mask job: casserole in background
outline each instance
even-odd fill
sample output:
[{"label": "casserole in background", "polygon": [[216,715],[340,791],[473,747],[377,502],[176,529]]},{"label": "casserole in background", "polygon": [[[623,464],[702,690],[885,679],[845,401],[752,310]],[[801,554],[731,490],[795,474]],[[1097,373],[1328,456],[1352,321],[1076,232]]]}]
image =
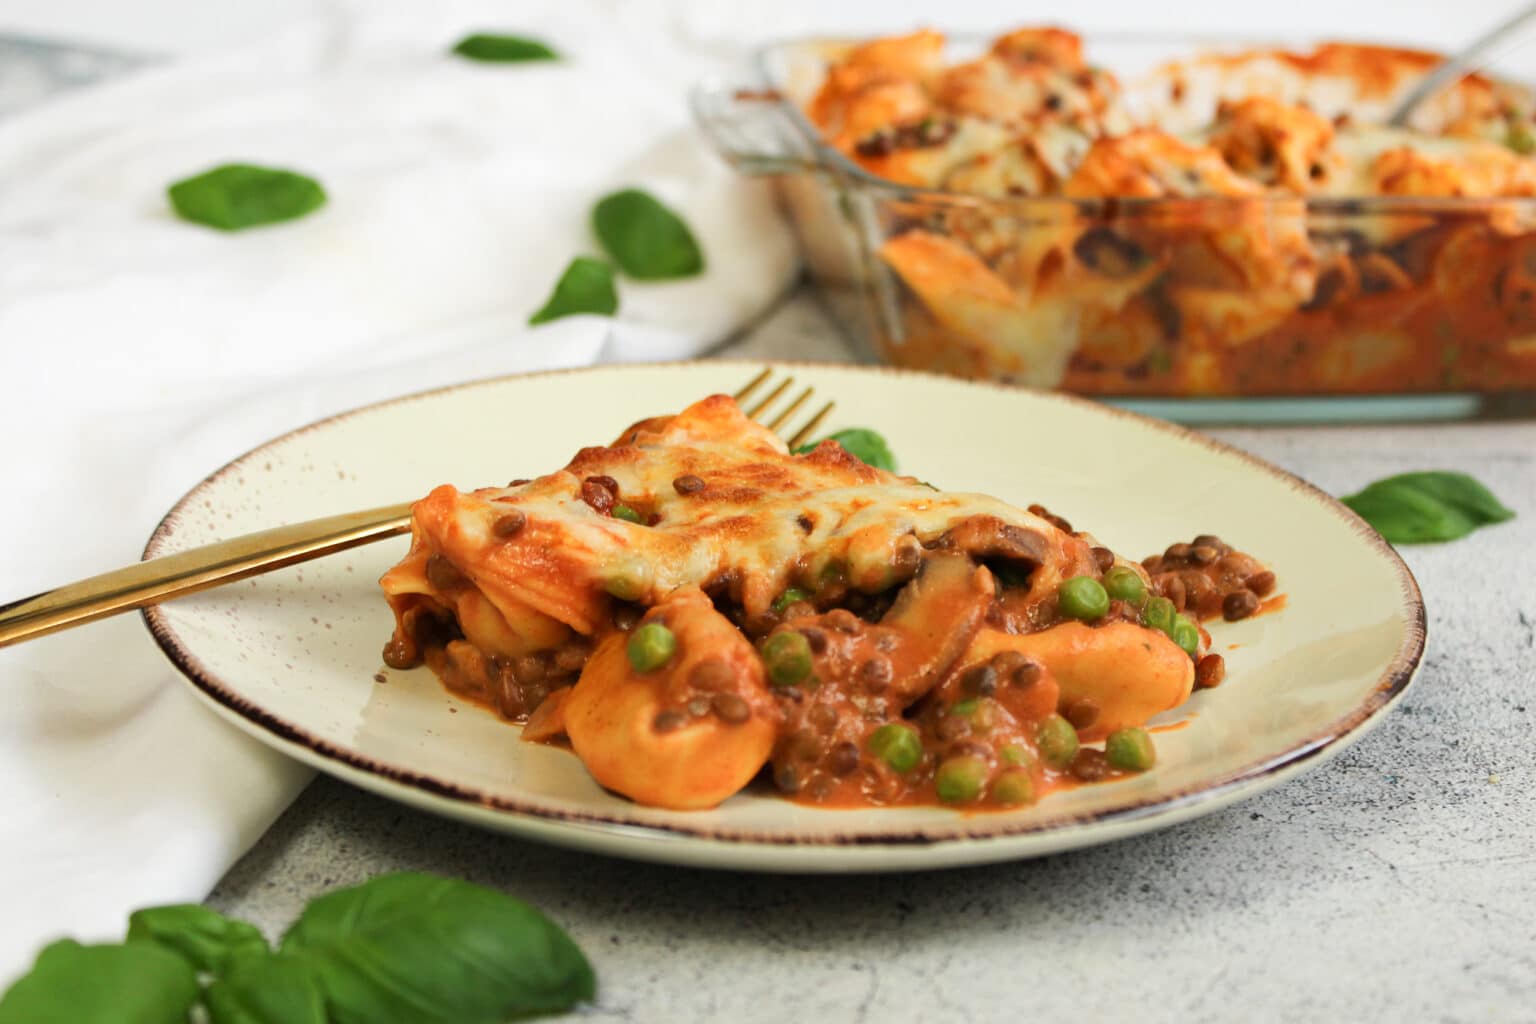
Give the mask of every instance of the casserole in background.
[{"label": "casserole in background", "polygon": [[[1192,146],[1191,166],[1208,177],[1187,194],[1121,194],[1124,151],[1139,142],[1130,128],[1153,112],[1169,133],[1215,145],[1235,164],[1253,147],[1251,122],[1264,120],[1241,102],[1256,95],[1309,102],[1319,121],[1339,128],[1384,167],[1395,140],[1348,126],[1378,120],[1436,59],[1417,52],[1325,45],[1301,57],[1271,49],[1194,46],[1163,41],[1089,40],[1087,54],[1124,80],[1123,112],[1104,109],[1091,82],[1064,103],[1116,139],[1096,195],[1081,152],[1072,153],[1072,194],[1031,187],[1024,134],[976,159],[924,174],[922,145],[864,122],[842,138],[827,138],[807,115],[847,41],[796,42],[767,47],[758,56],[761,89],[735,92],[707,85],[694,94],[699,119],[728,158],[745,172],[772,175],[819,293],[865,358],[895,365],[1134,401],[1174,399],[1173,415],[1196,419],[1207,405],[1234,419],[1280,416],[1466,415],[1488,405],[1524,409],[1536,392],[1536,164],[1516,152],[1530,116],[1530,94],[1522,87],[1472,78],[1419,113],[1415,126],[1427,132],[1482,130],[1483,140],[1418,137],[1423,166],[1412,148],[1367,183],[1380,191],[1443,193],[1362,195],[1343,169],[1310,189],[1284,147],[1266,182],[1255,168],[1204,167]],[[1375,77],[1331,73],[1330,66],[1364,52],[1376,61]],[[907,132],[931,128],[943,146],[976,125],[909,121]],[[947,62],[987,53],[987,43],[951,40],[943,45]],[[1443,161],[1435,147],[1454,149],[1462,180],[1434,181]],[[984,95],[988,81],[961,82]]]}]

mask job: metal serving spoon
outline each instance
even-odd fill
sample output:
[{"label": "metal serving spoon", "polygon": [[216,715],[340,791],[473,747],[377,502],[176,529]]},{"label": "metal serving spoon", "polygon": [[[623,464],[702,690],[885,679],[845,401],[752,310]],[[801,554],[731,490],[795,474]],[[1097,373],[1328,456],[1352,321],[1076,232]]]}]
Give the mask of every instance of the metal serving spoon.
[{"label": "metal serving spoon", "polygon": [[1399,104],[1387,121],[1388,126],[1406,127],[1410,117],[1425,102],[1465,76],[1475,73],[1485,65],[1490,50],[1536,17],[1536,4],[1528,4],[1504,21],[1481,36],[1457,54],[1447,59],[1421,81]]}]

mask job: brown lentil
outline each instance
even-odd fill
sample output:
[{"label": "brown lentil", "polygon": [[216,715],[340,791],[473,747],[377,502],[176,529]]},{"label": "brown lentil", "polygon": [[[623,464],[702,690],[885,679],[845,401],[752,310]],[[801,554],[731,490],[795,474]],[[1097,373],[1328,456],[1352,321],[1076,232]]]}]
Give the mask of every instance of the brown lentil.
[{"label": "brown lentil", "polygon": [[846,633],[856,633],[863,627],[863,622],[853,612],[840,608],[829,612],[825,618],[826,624],[835,631]]},{"label": "brown lentil", "polygon": [[653,730],[658,733],[668,733],[676,730],[685,725],[687,720],[684,714],[675,710],[666,710],[657,714],[653,720]]},{"label": "brown lentil", "polygon": [[922,564],[923,552],[921,544],[914,535],[908,534],[898,540],[894,550],[891,568],[898,582],[909,579],[917,573]]},{"label": "brown lentil", "polygon": [[849,775],[858,767],[860,756],[858,748],[852,742],[843,742],[833,748],[828,759],[828,767],[832,774],[841,777]]},{"label": "brown lentil", "polygon": [[990,663],[1000,679],[1008,679],[1014,671],[1024,664],[1028,659],[1019,652],[1011,650],[1002,650],[992,656]]},{"label": "brown lentil", "polygon": [[707,657],[694,665],[689,674],[689,683],[696,690],[707,692],[725,691],[732,687],[735,681],[735,673],[725,659],[717,657]]},{"label": "brown lentil", "polygon": [[510,481],[507,486],[509,487],[518,487],[523,486],[531,482],[531,478],[517,478]]},{"label": "brown lentil", "polygon": [[409,642],[401,637],[392,637],[384,646],[382,653],[383,660],[388,667],[399,669],[409,669],[419,663],[420,659]]},{"label": "brown lentil", "polygon": [[968,696],[989,696],[996,692],[997,687],[998,671],[989,663],[983,663],[967,670],[961,677],[961,687]]},{"label": "brown lentil", "polygon": [[1185,590],[1185,606],[1204,616],[1214,612],[1216,603],[1220,595],[1216,586],[1204,572],[1188,571],[1179,575]]},{"label": "brown lentil", "polygon": [[583,480],[580,491],[582,500],[601,515],[609,515],[618,498],[618,484],[609,476],[592,476]]},{"label": "brown lentil", "polygon": [[1033,515],[1045,520],[1063,532],[1070,534],[1074,532],[1071,523],[1064,518],[1052,513],[1042,505],[1036,504],[1030,504],[1027,510]]},{"label": "brown lentil", "polygon": [[797,766],[786,763],[775,766],[773,774],[775,785],[783,792],[792,794],[799,792],[803,785],[803,779]]},{"label": "brown lentil", "polygon": [[1208,534],[1200,534],[1192,542],[1192,547],[1207,547],[1215,549],[1220,554],[1224,554],[1230,551],[1229,546],[1217,536]]},{"label": "brown lentil", "polygon": [[506,539],[517,535],[525,527],[527,520],[526,514],[522,510],[514,509],[499,516],[493,523],[492,532],[499,538]]},{"label": "brown lentil", "polygon": [[449,560],[440,554],[433,554],[426,560],[425,574],[429,583],[438,590],[446,590],[458,586],[464,582],[464,576]]},{"label": "brown lentil", "polygon": [[684,474],[674,479],[673,484],[674,490],[681,495],[693,494],[704,489],[706,485],[702,478],[693,474]]},{"label": "brown lentil", "polygon": [[1116,559],[1113,551],[1103,547],[1093,547],[1090,552],[1101,575],[1114,566]]},{"label": "brown lentil", "polygon": [[874,656],[864,661],[859,668],[859,678],[866,688],[877,690],[882,689],[889,684],[893,677],[893,667],[889,658],[882,656]]},{"label": "brown lentil", "polygon": [[1040,680],[1044,673],[1043,666],[1038,662],[1031,659],[1027,659],[1012,671],[1011,681],[1013,685],[1022,689],[1032,686]]},{"label": "brown lentil", "polygon": [[750,707],[744,699],[733,693],[721,693],[714,696],[712,700],[712,706],[717,716],[723,721],[729,724],[739,724],[748,720],[751,713]]},{"label": "brown lentil", "polygon": [[812,706],[806,714],[806,719],[819,733],[828,734],[834,730],[838,721],[838,712],[833,705],[825,703],[819,703]]},{"label": "brown lentil", "polygon": [[1264,570],[1247,577],[1245,584],[1246,588],[1254,594],[1261,598],[1267,596],[1274,588],[1276,581],[1276,576],[1272,571]]},{"label": "brown lentil", "polygon": [[1215,688],[1223,682],[1225,677],[1225,666],[1223,657],[1218,654],[1209,654],[1200,659],[1196,667],[1195,676],[1195,686],[1199,689]]},{"label": "brown lentil", "polygon": [[961,739],[947,746],[944,752],[944,758],[957,757],[975,757],[990,761],[993,751],[986,744],[968,739]]},{"label": "brown lentil", "polygon": [[826,652],[828,645],[828,639],[826,634],[823,630],[810,626],[799,629],[800,634],[804,636],[810,649],[813,654],[821,654]]},{"label": "brown lentil", "polygon": [[1164,559],[1171,562],[1180,561],[1187,559],[1191,551],[1191,547],[1188,543],[1175,543],[1167,547],[1164,553]]},{"label": "brown lentil", "polygon": [[940,739],[947,742],[953,741],[969,735],[971,731],[971,725],[967,719],[959,715],[945,714],[939,721],[935,730]]},{"label": "brown lentil", "polygon": [[1063,711],[1063,715],[1075,729],[1082,730],[1091,727],[1099,718],[1101,709],[1096,702],[1088,698],[1081,698],[1069,703]]},{"label": "brown lentil", "polygon": [[1159,589],[1173,604],[1176,610],[1181,611],[1185,609],[1187,597],[1184,581],[1177,575],[1173,573],[1165,573],[1158,578]]},{"label": "brown lentil", "polygon": [[1259,598],[1249,590],[1239,590],[1228,594],[1222,604],[1222,614],[1226,621],[1238,621],[1251,616],[1259,609],[1260,603]]},{"label": "brown lentil", "polygon": [[1204,566],[1215,562],[1222,552],[1211,546],[1197,544],[1191,548],[1190,556],[1192,561],[1197,565]]}]

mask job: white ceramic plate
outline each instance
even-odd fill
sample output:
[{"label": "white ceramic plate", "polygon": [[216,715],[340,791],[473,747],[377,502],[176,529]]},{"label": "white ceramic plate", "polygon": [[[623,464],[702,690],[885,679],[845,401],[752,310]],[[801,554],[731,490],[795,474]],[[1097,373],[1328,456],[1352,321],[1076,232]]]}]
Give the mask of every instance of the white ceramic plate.
[{"label": "white ceramic plate", "polygon": [[[1040,501],[1122,553],[1138,557],[1200,532],[1211,532],[1271,563],[1289,602],[1281,612],[1211,628],[1217,650],[1228,658],[1228,682],[1199,694],[1170,717],[1188,723],[1158,736],[1159,765],[1146,775],[1057,794],[1031,809],[969,815],[942,808],[813,810],[752,790],[704,813],[639,807],[598,788],[572,753],[519,741],[517,728],[448,694],[426,670],[385,670],[379,654],[393,622],[375,581],[406,549],[402,539],[355,550],[153,609],[145,616],[156,638],[211,708],[261,740],[324,771],[414,806],[515,834],[610,854],[690,865],[793,872],[914,869],[1022,858],[1103,842],[1185,821],[1272,786],[1337,753],[1375,722],[1408,685],[1424,647],[1423,608],[1415,581],[1392,549],[1340,504],[1282,470],[1179,428],[1075,399],[883,369],[799,365],[790,371],[840,403],[829,429],[866,424],[885,432],[904,469],[945,489],[985,491],[1019,504]],[[446,481],[466,489],[550,471],[584,445],[604,442],[641,417],[674,410],[707,393],[733,391],[762,364],[711,363],[594,369],[494,380],[392,401],[296,430],[229,464],[190,493],[169,513],[150,541],[147,555],[166,554],[244,531],[408,499]]]}]

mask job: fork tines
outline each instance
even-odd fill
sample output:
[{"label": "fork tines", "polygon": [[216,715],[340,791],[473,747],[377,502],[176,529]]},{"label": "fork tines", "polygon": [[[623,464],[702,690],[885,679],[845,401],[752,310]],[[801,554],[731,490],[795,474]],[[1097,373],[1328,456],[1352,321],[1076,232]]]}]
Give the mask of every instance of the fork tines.
[{"label": "fork tines", "polygon": [[[796,380],[793,376],[788,376],[771,389],[768,394],[746,410],[748,416],[777,432],[814,394],[814,388],[808,386],[769,419],[764,419],[776,402],[790,390]],[[829,401],[785,441],[792,450],[804,444],[834,408],[836,402]],[[744,402],[771,380],[774,370],[770,367],[763,370],[734,394],[739,404]]]}]

